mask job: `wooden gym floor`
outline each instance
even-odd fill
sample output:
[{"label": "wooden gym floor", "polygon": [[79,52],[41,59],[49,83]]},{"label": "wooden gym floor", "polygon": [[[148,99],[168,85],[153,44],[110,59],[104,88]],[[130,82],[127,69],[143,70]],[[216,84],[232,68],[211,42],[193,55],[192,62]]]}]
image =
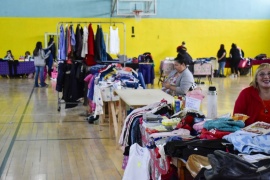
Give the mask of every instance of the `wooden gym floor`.
[{"label": "wooden gym floor", "polygon": [[[33,79],[9,79],[0,77],[0,174],[1,180],[70,180],[120,180],[123,174],[122,165],[122,151],[116,148],[114,139],[109,136],[108,126],[102,126],[100,132],[98,124],[88,124],[84,117],[79,115],[85,112],[85,108],[81,105],[75,108],[65,110],[63,104],[60,112],[57,111],[57,93],[55,89],[56,82],[48,80],[49,88],[33,88]],[[228,78],[213,78],[213,85],[217,87],[218,95],[218,114],[231,113],[237,96],[241,89],[247,86],[252,79],[246,76],[235,79]],[[206,79],[202,79],[206,84],[200,85],[205,95],[210,84]],[[206,99],[203,100],[203,112],[206,113]],[[160,88],[156,82],[153,88]]]}]

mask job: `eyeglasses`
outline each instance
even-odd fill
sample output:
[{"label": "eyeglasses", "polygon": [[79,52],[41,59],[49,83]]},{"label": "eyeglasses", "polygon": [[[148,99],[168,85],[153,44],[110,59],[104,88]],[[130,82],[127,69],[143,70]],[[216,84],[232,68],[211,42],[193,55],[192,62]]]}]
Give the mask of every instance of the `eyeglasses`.
[{"label": "eyeglasses", "polygon": [[268,74],[264,73],[259,73],[258,75],[263,78],[264,77],[266,76],[270,78],[270,72],[266,73]]}]

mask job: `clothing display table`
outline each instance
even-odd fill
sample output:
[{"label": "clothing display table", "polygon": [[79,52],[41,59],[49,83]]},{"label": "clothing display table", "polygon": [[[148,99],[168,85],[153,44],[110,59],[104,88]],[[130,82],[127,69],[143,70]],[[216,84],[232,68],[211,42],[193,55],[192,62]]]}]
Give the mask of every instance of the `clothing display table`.
[{"label": "clothing display table", "polygon": [[[33,61],[30,61],[26,62],[19,62],[17,66],[17,74],[28,74],[33,73],[35,72],[35,68],[34,63]],[[0,64],[0,75],[9,75],[9,68],[8,61],[1,61]],[[14,72],[13,73],[14,75]]]},{"label": "clothing display table", "polygon": [[251,64],[254,65],[259,65],[263,63],[270,63],[270,59],[266,59],[262,60],[251,60]]},{"label": "clothing display table", "polygon": [[163,60],[162,62],[161,60],[160,67],[160,73],[164,76],[168,76],[171,71],[174,70],[174,61],[172,60]]},{"label": "clothing display table", "polygon": [[[119,97],[119,105],[118,120],[119,121],[115,122],[118,126],[117,131],[118,129],[118,132],[116,138],[118,140],[121,133],[122,125],[127,115],[126,110],[126,106],[128,106],[134,108],[138,108],[155,103],[161,101],[162,99],[166,100],[168,104],[170,104],[174,102],[174,97],[166,93],[161,90],[157,89],[124,89],[122,90],[115,90],[115,95],[116,93]],[[114,111],[112,114],[116,114]],[[114,119],[116,120],[116,116]]]},{"label": "clothing display table", "polygon": [[198,78],[196,82],[196,83],[200,84],[201,75],[202,76],[208,76],[208,80],[210,84],[212,83],[212,79],[213,71],[212,64],[210,63],[206,63],[200,64],[202,63],[197,63],[195,64],[194,65],[194,76],[198,76]]}]

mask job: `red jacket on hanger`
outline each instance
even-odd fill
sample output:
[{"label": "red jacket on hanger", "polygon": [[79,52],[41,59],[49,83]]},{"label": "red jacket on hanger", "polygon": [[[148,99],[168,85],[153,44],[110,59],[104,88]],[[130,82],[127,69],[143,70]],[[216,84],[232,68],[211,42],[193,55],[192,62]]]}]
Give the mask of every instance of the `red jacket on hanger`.
[{"label": "red jacket on hanger", "polygon": [[87,53],[85,61],[86,65],[90,66],[94,66],[93,65],[97,64],[95,60],[94,59],[94,33],[92,28],[92,24],[90,23],[88,27],[88,55]]}]

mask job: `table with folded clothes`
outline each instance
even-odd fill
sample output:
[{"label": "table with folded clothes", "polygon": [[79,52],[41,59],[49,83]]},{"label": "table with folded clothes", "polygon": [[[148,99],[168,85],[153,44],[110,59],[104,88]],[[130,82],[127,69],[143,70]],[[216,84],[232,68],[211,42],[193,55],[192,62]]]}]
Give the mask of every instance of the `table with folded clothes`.
[{"label": "table with folded clothes", "polygon": [[[90,73],[83,79],[88,84],[87,87],[88,89],[87,94],[89,105],[89,111],[94,113],[86,119],[91,123],[99,118],[100,125],[104,124],[105,114],[105,108],[104,104],[108,104],[109,116],[112,120],[114,126],[115,138],[118,134],[118,124],[115,113],[116,113],[115,106],[114,102],[119,101],[119,97],[113,93],[118,89],[145,89],[145,86],[142,75],[138,73],[131,68],[119,66],[119,64],[112,64],[108,65],[99,65],[93,66],[89,69]],[[111,115],[112,112],[115,115]]]},{"label": "table with folded clothes", "polygon": [[[270,124],[256,124],[250,127],[246,127],[242,118],[226,115],[212,120],[206,119],[204,114],[198,110],[185,109],[175,114],[168,104],[160,102],[133,110],[125,120],[124,127],[119,142],[125,149],[123,163],[123,168],[129,168],[123,173],[130,176],[129,164],[138,163],[134,158],[134,152],[136,155],[135,147],[141,146],[146,158],[142,161],[150,166],[149,177],[146,179],[168,179],[172,178],[184,180],[185,179],[208,179],[212,180],[217,179],[248,179],[248,177],[255,179],[270,179],[270,134]],[[268,132],[254,130],[254,126],[268,129]]]},{"label": "table with folded clothes", "polygon": [[[241,120],[237,120],[232,117],[222,117],[212,120],[204,120],[199,123],[197,117],[189,113],[186,115],[177,126],[189,129],[192,135],[197,137],[189,141],[177,140],[166,143],[164,150],[166,155],[179,158],[186,163],[183,164],[195,179],[205,178],[206,179],[247,179],[249,176],[255,179],[270,179],[270,173],[260,169],[263,165],[266,168],[270,168],[270,136],[251,133],[246,131],[245,123]],[[241,158],[245,155],[251,155],[253,160],[256,156],[261,157],[258,161],[252,163]],[[267,128],[270,127],[270,123],[267,125],[260,125]],[[254,125],[252,125],[250,129],[254,130]],[[253,172],[249,170],[253,168]]]},{"label": "table with folded clothes", "polygon": [[208,78],[209,83],[211,84],[212,82],[213,70],[213,66],[210,58],[200,58],[195,61],[194,60],[193,69],[193,73],[194,77],[197,77],[196,83],[200,84],[201,77],[207,76]]},{"label": "table with folded clothes", "polygon": [[98,64],[103,65],[108,65],[114,63],[122,64],[120,65],[123,67],[129,67],[135,70],[135,71],[139,69],[139,63],[125,62],[126,63],[122,62],[121,62],[118,60],[115,60],[111,61],[107,61],[101,62]]}]

